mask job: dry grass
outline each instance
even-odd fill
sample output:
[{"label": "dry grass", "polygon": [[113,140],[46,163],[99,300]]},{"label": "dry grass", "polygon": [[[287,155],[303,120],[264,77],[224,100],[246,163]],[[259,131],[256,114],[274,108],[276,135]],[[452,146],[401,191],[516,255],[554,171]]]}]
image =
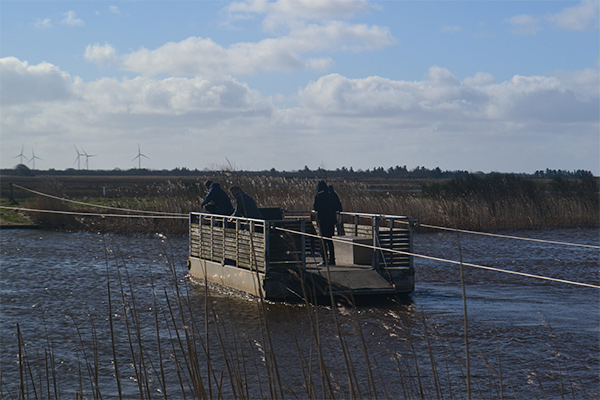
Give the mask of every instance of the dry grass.
[{"label": "dry grass", "polygon": [[[528,197],[521,194],[496,196],[449,196],[426,197],[421,195],[398,192],[377,192],[369,190],[368,181],[329,180],[339,195],[346,211],[410,216],[424,224],[487,231],[506,229],[532,229],[600,226],[600,213],[597,200],[575,196],[563,196],[549,193]],[[170,213],[186,214],[200,210],[200,203],[206,192],[203,183],[204,179],[172,180],[136,180],[131,178],[126,184],[121,180],[122,186],[112,187],[107,198],[87,196],[87,193],[99,193],[98,189],[83,188],[68,180],[48,183],[35,189],[54,195],[113,207]],[[254,198],[260,207],[278,207],[289,210],[308,210],[312,208],[317,179],[266,177],[247,177],[240,173],[225,172],[211,178],[226,189],[234,185],[239,186]],[[32,215],[36,223],[48,228],[112,232],[165,232],[185,234],[187,230],[187,220],[80,217],[69,217],[37,213]],[[95,208],[63,203],[37,196],[33,207],[51,210],[62,210],[98,212]]]}]

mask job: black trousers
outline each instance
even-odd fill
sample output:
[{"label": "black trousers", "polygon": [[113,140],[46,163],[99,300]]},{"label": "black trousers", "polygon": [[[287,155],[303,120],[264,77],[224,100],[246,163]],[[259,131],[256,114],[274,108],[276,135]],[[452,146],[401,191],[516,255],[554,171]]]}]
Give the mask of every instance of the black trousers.
[{"label": "black trousers", "polygon": [[[328,239],[323,239],[324,245],[322,251],[323,262],[327,262],[330,264],[335,264],[335,257],[334,244],[332,240]],[[334,235],[335,224],[320,224],[319,226],[321,234],[324,238],[330,238]]]}]

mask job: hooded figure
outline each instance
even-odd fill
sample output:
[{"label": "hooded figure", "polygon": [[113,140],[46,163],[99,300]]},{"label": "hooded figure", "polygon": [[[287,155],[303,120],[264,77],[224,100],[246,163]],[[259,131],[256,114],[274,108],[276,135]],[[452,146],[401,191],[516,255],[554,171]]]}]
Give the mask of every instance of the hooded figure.
[{"label": "hooded figure", "polygon": [[207,211],[213,214],[226,215],[231,215],[234,209],[232,204],[226,192],[222,189],[218,183],[215,183],[209,180],[205,181],[205,187],[209,189],[208,193],[200,205],[205,207]]},{"label": "hooded figure", "polygon": [[235,210],[234,210],[232,215],[235,216],[256,219],[264,219],[256,203],[253,198],[244,192],[238,186],[234,186],[230,188],[230,192],[234,197],[236,204]]},{"label": "hooded figure", "polygon": [[[337,211],[341,210],[341,204],[337,198],[337,195],[334,196],[330,191],[325,181],[319,181],[317,185],[317,193],[314,199],[313,210],[317,212],[317,219],[321,237],[330,238],[334,235],[335,226],[337,222]],[[335,265],[334,243],[329,239],[324,239],[324,247],[322,251],[323,262],[321,264],[329,263],[329,265]]]}]

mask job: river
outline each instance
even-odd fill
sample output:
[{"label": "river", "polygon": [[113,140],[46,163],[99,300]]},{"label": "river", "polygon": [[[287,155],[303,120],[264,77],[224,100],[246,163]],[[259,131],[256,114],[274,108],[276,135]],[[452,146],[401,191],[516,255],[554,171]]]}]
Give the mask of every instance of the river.
[{"label": "river", "polygon": [[[362,304],[357,307],[266,303],[232,290],[190,281],[187,275],[187,237],[178,237],[69,233],[32,230],[5,230],[1,231],[0,399],[18,399],[22,391],[27,398],[174,398],[390,398],[466,398],[469,390],[472,398],[600,398],[600,289],[464,267],[467,313],[468,375],[464,316],[459,266],[416,257],[416,289],[409,299]],[[421,233],[414,236],[414,253],[477,264],[596,285],[600,285],[599,249],[451,233]],[[596,229],[507,232],[512,235],[598,246],[600,231]]]}]

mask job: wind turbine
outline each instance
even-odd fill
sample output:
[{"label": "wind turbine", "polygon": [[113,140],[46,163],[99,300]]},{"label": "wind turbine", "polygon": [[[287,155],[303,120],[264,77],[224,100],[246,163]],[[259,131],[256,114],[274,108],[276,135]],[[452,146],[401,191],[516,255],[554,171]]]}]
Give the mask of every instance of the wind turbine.
[{"label": "wind turbine", "polygon": [[20,158],[20,164],[23,164],[23,157],[28,158],[24,155],[23,150],[24,152],[24,146],[23,144],[20,154],[12,158]]},{"label": "wind turbine", "polygon": [[[84,154],[86,158],[85,163],[86,170],[90,170],[89,169],[88,161],[90,157],[97,156],[95,155],[91,155],[87,154],[83,148],[82,147],[83,156]],[[79,157],[79,152],[78,155]]]},{"label": "wind turbine", "polygon": [[36,156],[35,155],[33,148],[32,146],[32,156],[30,160],[29,161],[33,163],[32,165],[32,169],[35,170],[35,160],[38,159],[42,160],[42,159]]},{"label": "wind turbine", "polygon": [[74,165],[76,161],[77,162],[78,168],[79,171],[80,169],[80,159],[83,154],[84,156],[84,153],[80,153],[77,147],[75,146],[74,146],[76,150],[77,154],[77,156],[74,162]]},{"label": "wind turbine", "polygon": [[143,157],[150,158],[143,154],[142,155],[139,144],[138,145],[138,155],[131,160],[133,161],[137,159],[138,159],[138,169],[141,169],[141,158]]}]

